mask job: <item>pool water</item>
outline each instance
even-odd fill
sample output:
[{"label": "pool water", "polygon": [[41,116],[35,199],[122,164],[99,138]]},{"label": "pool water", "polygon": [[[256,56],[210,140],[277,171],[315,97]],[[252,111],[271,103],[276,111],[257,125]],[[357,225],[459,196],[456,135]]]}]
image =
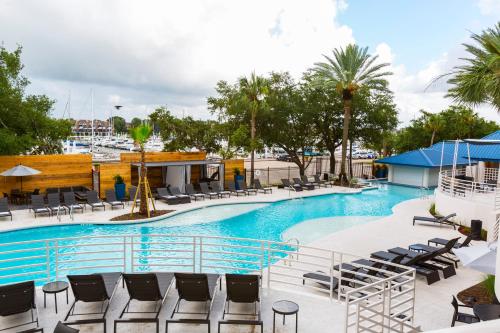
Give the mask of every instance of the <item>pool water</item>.
[{"label": "pool water", "polygon": [[[392,214],[392,207],[400,202],[420,196],[422,193],[419,189],[392,185],[385,185],[380,188],[356,194],[331,194],[283,201],[267,204],[259,203],[218,205],[190,211],[150,223],[132,224],[96,225],[90,224],[42,227],[0,233],[0,244],[16,242],[47,239],[92,236],[138,234],[144,235],[153,234],[196,235],[217,236],[258,239],[276,241],[285,241],[284,237],[289,237],[295,233],[284,232],[298,228],[297,234],[307,233],[308,228],[299,229],[301,221],[321,221],[321,228],[325,228],[330,233],[367,222],[377,217],[386,216]],[[2,275],[15,274],[13,270],[2,270],[1,267],[12,267],[12,262],[2,263],[1,259],[13,258],[9,255],[0,255],[0,285],[9,281],[2,280]],[[308,242],[320,237],[325,236],[325,232],[310,231],[311,236],[305,238]],[[0,247],[0,251],[17,249],[18,245]],[[335,223],[335,218],[341,218],[343,223]],[[352,222],[347,222],[349,215],[353,217]]]}]

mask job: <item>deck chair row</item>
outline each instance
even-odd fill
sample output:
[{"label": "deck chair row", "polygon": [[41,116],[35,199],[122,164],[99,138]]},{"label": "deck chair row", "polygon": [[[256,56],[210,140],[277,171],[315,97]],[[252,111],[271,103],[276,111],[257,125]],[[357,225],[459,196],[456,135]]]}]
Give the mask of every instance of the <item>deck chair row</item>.
[{"label": "deck chair row", "polygon": [[308,177],[303,175],[299,178],[293,178],[292,181],[286,178],[281,179],[282,184],[283,188],[293,190],[295,191],[312,190],[323,187],[333,186],[333,181],[321,180],[319,175],[313,175],[313,181],[310,181]]}]

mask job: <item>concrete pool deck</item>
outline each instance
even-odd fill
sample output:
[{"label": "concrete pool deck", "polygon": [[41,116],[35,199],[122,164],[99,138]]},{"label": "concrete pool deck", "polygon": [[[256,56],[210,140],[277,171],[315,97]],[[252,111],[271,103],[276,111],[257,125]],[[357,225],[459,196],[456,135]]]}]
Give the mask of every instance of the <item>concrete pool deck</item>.
[{"label": "concrete pool deck", "polygon": [[[431,202],[429,198],[405,201],[395,206],[392,215],[380,218],[330,234],[309,244],[311,246],[340,251],[368,257],[372,252],[398,246],[405,247],[414,243],[427,243],[428,239],[435,237],[449,238],[463,236],[450,227],[423,224],[412,225],[413,215],[429,215],[428,210]],[[415,324],[426,331],[450,327],[452,314],[451,297],[460,291],[477,283],[483,278],[481,273],[459,266],[457,275],[428,286],[421,278],[417,276],[416,289]],[[266,332],[272,332],[272,319],[271,302],[281,298],[294,300],[300,305],[299,332],[339,332],[343,329],[344,311],[343,306],[326,298],[304,293],[264,288],[262,309]],[[75,222],[71,222],[68,216],[64,216],[60,222],[54,217],[39,217],[35,220],[32,213],[27,211],[14,211],[14,221],[0,222],[0,231],[46,225],[75,224],[92,221],[106,223],[109,218],[126,213],[129,206],[124,209],[89,212],[75,215]],[[351,193],[355,190],[336,187],[298,193],[274,189],[272,194],[213,200],[198,201],[190,204],[170,206],[158,201],[158,209],[175,209],[176,213],[215,204],[272,202],[295,197],[334,193]],[[48,333],[67,310],[63,295],[59,295],[59,316],[54,316],[53,299],[48,299],[48,308],[44,311],[41,292],[37,292],[42,325]],[[109,318],[114,319],[123,306],[126,292],[119,287],[118,299],[112,306]],[[171,310],[175,298],[173,293],[160,315],[160,330],[164,332],[164,320]],[[172,326],[172,332],[205,332],[207,327],[183,326]],[[224,295],[219,295],[214,306],[213,325],[220,317]],[[129,325],[118,332],[148,332],[154,330],[147,326]],[[276,332],[286,332],[293,331],[292,318],[287,318],[287,325],[285,331],[279,324]],[[226,328],[225,332],[249,332],[252,328],[244,327]],[[82,329],[82,333],[87,332],[101,332],[101,327],[88,326]],[[108,328],[110,332],[112,320],[108,320]]]}]

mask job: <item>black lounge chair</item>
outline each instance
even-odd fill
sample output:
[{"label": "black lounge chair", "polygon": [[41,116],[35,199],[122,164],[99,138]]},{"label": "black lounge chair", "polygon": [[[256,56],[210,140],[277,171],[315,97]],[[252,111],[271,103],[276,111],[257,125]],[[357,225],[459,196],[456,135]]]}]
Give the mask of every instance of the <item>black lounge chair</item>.
[{"label": "black lounge chair", "polygon": [[[118,323],[155,323],[157,333],[159,332],[159,315],[173,281],[174,275],[173,273],[137,273],[135,274],[123,274],[122,276],[126,284],[129,295],[129,299],[121,313],[118,319],[114,321],[114,332],[116,333]],[[153,311],[129,311],[131,302],[135,300],[139,302],[156,302]],[[138,317],[122,319],[126,314],[144,314],[155,315],[152,317]]]},{"label": "black lounge chair", "polygon": [[231,193],[230,191],[223,190],[220,185],[219,181],[214,181],[210,182],[210,184],[211,190],[219,194],[219,195],[222,199],[224,196],[230,197]]},{"label": "black lounge chair", "polygon": [[[260,291],[259,282],[260,276],[256,275],[234,274],[226,274],[226,289],[227,291],[222,318],[218,323],[218,332],[220,333],[221,325],[240,325],[261,326],[261,333],[263,332],[263,322],[261,318],[260,303]],[[254,304],[254,314],[246,313],[230,313],[230,302],[244,304]],[[225,315],[252,316],[256,319],[251,320],[249,319],[225,319]]]},{"label": "black lounge chair", "polygon": [[110,205],[112,209],[117,206],[122,206],[123,209],[124,207],[124,203],[121,201],[117,200],[117,198],[114,190],[110,189],[105,191],[106,198],[105,202]]},{"label": "black lounge chair", "polygon": [[[121,273],[104,273],[85,275],[68,275],[67,277],[74,295],[74,300],[64,320],[65,321],[67,325],[76,325],[95,324],[102,323],[104,328],[104,333],[106,332],[106,315],[121,276]],[[100,311],[96,312],[91,312],[75,313],[75,310],[77,302],[92,303],[101,303]],[[76,317],[77,318],[81,316],[95,316],[95,318],[75,319],[70,322],[66,322],[70,318]]]},{"label": "black lounge chair", "polygon": [[219,198],[220,196],[218,192],[212,191],[208,188],[208,184],[206,182],[202,182],[201,184],[200,182],[200,188],[202,193],[206,195],[211,199],[214,197]]},{"label": "black lounge chair", "polygon": [[426,253],[440,251],[442,254],[438,256],[446,260],[449,260],[455,263],[455,267],[458,268],[458,264],[459,260],[450,257],[449,255],[453,255],[452,251],[454,247],[457,243],[460,238],[450,239],[443,247],[436,247],[424,244],[418,243],[420,244],[413,244],[409,246],[409,249],[414,251],[421,252],[428,252]]},{"label": "black lounge chair", "polygon": [[[418,274],[423,276],[427,279],[427,284],[430,285],[440,280],[439,273],[437,269],[423,266],[421,264],[428,260],[433,255],[430,253],[418,253],[413,257],[406,257],[399,263],[402,265],[414,268]],[[401,255],[394,253],[382,251],[378,251],[371,254],[372,257],[378,259],[388,261],[394,260],[394,258]]]},{"label": "black lounge chair", "polygon": [[190,196],[186,194],[182,194],[179,188],[175,186],[171,186],[168,188],[171,194],[175,196],[179,199],[179,203],[191,203]]},{"label": "black lounge chair", "polygon": [[414,216],[413,221],[413,225],[415,225],[415,222],[418,221],[429,222],[438,224],[443,225],[452,225],[455,230],[456,228],[455,224],[451,221],[449,219],[457,215],[455,214],[457,213],[453,213],[446,216],[437,218],[435,217],[430,217]]},{"label": "black lounge chair", "polygon": [[36,324],[37,328],[39,324],[38,319],[38,313],[35,301],[35,286],[34,281],[29,281],[13,284],[0,286],[0,317],[6,317],[30,312],[31,316],[30,315],[31,320],[14,326],[4,328],[0,328],[0,331],[8,330],[32,324]]},{"label": "black lounge chair", "polygon": [[[317,185],[318,187],[320,186],[314,183],[315,182],[310,182],[307,176],[306,175],[302,175],[300,178],[301,185],[302,183],[303,185],[301,186],[309,187],[313,187],[311,188],[315,189]],[[295,177],[294,180],[295,182]]]},{"label": "black lounge chair", "polygon": [[318,187],[325,186],[323,187],[328,187],[328,186],[332,187],[333,186],[332,183],[325,180],[321,180],[319,175],[314,175],[314,183],[318,185]]},{"label": "black lounge chair", "polygon": [[238,180],[237,183],[240,189],[244,190],[245,191],[249,194],[254,193],[252,194],[257,195],[257,189],[253,188],[248,188],[245,181],[243,180]]},{"label": "black lounge chair", "polygon": [[265,194],[269,192],[270,193],[272,193],[272,187],[263,187],[261,184],[259,179],[254,179],[254,188],[258,191],[256,192],[261,191]]},{"label": "black lounge chair", "polygon": [[311,281],[316,283],[327,289],[335,290],[338,288],[338,284],[339,282],[337,278],[329,275],[326,273],[321,271],[317,271],[315,272],[311,272],[303,274],[302,284],[305,285],[306,280],[311,280]]},{"label": "black lounge chair", "polygon": [[158,188],[156,189],[157,193],[157,199],[165,201],[167,204],[171,205],[175,205],[181,203],[181,199],[176,196],[171,194],[170,193],[167,188]]},{"label": "black lounge chair", "polygon": [[[208,327],[208,332],[210,332],[210,316],[215,294],[220,277],[218,274],[177,273],[174,273],[175,277],[175,282],[178,293],[178,299],[171,314],[170,319],[166,319],[166,328],[165,332],[168,333],[168,325],[173,323],[188,324],[206,324]],[[205,312],[180,312],[180,302],[183,300],[189,302],[202,302],[209,305]],[[172,319],[176,314],[203,315],[203,318],[190,318]]]},{"label": "black lounge chair", "polygon": [[63,194],[64,200],[64,204],[68,209],[68,211],[75,210],[80,210],[83,214],[84,208],[84,206],[76,202],[75,194],[72,192],[64,192]]},{"label": "black lounge chair", "polygon": [[[53,333],[79,333],[80,331],[78,329],[72,328],[68,326],[59,321],[54,329]],[[38,329],[34,329],[20,332],[18,333],[35,333],[39,332],[44,333],[44,329],[42,328],[36,328]]]},{"label": "black lounge chair", "polygon": [[36,219],[37,214],[47,214],[52,215],[52,213],[51,209],[47,207],[44,201],[44,197],[41,195],[32,195],[31,200],[31,208],[30,208],[33,212]]},{"label": "black lounge chair", "polygon": [[64,212],[65,215],[67,211],[67,209],[65,206],[61,205],[60,196],[58,192],[54,192],[52,193],[48,193],[47,196],[48,206],[51,210],[53,214],[56,214],[61,211],[65,211]]},{"label": "black lounge chair", "polygon": [[87,199],[88,192],[91,191],[90,189],[84,186],[74,186],[73,185],[72,190],[75,194],[75,196],[78,200],[82,201],[86,201]]},{"label": "black lounge chair", "polygon": [[204,200],[205,198],[205,194],[201,193],[197,193],[194,189],[194,186],[191,184],[185,184],[185,193],[190,196],[190,197],[196,201],[201,198]]},{"label": "black lounge chair", "polygon": [[[473,240],[474,236],[472,235],[468,235],[464,241],[463,243],[458,242],[457,241],[453,247],[455,249],[469,246],[470,242]],[[428,245],[433,244],[445,246],[450,240],[441,238],[433,238],[429,240],[428,241]]]},{"label": "black lounge chair", "polygon": [[296,191],[302,191],[303,189],[301,185],[297,184],[291,184],[289,180],[287,179],[281,179],[281,181],[283,185],[284,188],[287,189],[291,190],[292,189]]},{"label": "black lounge chair", "polygon": [[91,206],[92,211],[94,211],[94,209],[101,208],[103,208],[105,211],[105,206],[103,202],[98,198],[98,195],[96,191],[90,191],[86,192],[86,200],[88,205]]},{"label": "black lounge chair", "polygon": [[[135,199],[135,203],[138,204],[140,203],[140,189],[138,193],[138,188],[135,186],[130,186],[129,189],[129,201],[134,201],[134,197]],[[136,194],[137,194],[137,198],[136,198]]]},{"label": "black lounge chair", "polygon": [[[419,252],[413,250],[397,247],[388,250],[389,252],[394,253],[398,255],[402,255],[402,254],[411,259],[417,256],[422,253],[429,255],[425,259],[418,262],[418,265],[427,268],[438,271],[439,270],[443,272],[443,276],[445,279],[452,276],[456,275],[456,271],[453,262],[449,261],[441,255],[447,253],[447,249],[443,248],[437,249],[428,253],[423,251]],[[404,265],[404,260],[402,262]]]},{"label": "black lounge chair", "polygon": [[232,193],[236,194],[238,197],[241,193],[241,195],[248,195],[248,192],[243,190],[244,189],[236,189],[236,187],[234,181],[227,181],[228,190]]},{"label": "black lounge chair", "polygon": [[8,206],[8,198],[6,197],[2,198],[0,198],[0,217],[5,217],[10,216],[11,222],[12,220],[12,214]]},{"label": "black lounge chair", "polygon": [[297,178],[293,178],[294,184],[298,185],[308,190],[314,190],[315,188],[314,184],[310,183],[306,183],[301,180],[302,179]]},{"label": "black lounge chair", "polygon": [[456,322],[460,322],[468,324],[471,324],[479,322],[480,320],[478,317],[473,314],[463,313],[464,312],[459,312],[459,307],[471,308],[469,307],[471,306],[462,305],[458,304],[458,302],[454,295],[453,297],[452,295],[452,303],[451,303],[454,309],[454,311],[452,319],[451,327],[454,327]]}]

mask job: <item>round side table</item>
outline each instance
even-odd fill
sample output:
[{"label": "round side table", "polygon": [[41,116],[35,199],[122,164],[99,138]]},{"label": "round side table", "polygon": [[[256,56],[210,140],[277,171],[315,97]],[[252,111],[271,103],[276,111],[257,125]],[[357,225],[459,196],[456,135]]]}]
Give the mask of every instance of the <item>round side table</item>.
[{"label": "round side table", "polygon": [[285,300],[281,300],[274,303],[273,304],[272,308],[273,312],[273,333],[275,332],[275,320],[276,314],[284,315],[283,316],[283,325],[285,325],[285,317],[288,315],[295,315],[295,332],[297,333],[298,331],[298,319],[299,305],[291,301]]},{"label": "round side table", "polygon": [[68,291],[69,285],[67,282],[63,281],[54,281],[56,282],[52,282],[45,284],[42,288],[42,290],[44,294],[44,309],[46,306],[46,295],[49,294],[54,294],[55,310],[56,314],[58,312],[57,301],[57,294],[64,291],[66,292],[66,297],[67,305],[69,302],[68,295]]}]

